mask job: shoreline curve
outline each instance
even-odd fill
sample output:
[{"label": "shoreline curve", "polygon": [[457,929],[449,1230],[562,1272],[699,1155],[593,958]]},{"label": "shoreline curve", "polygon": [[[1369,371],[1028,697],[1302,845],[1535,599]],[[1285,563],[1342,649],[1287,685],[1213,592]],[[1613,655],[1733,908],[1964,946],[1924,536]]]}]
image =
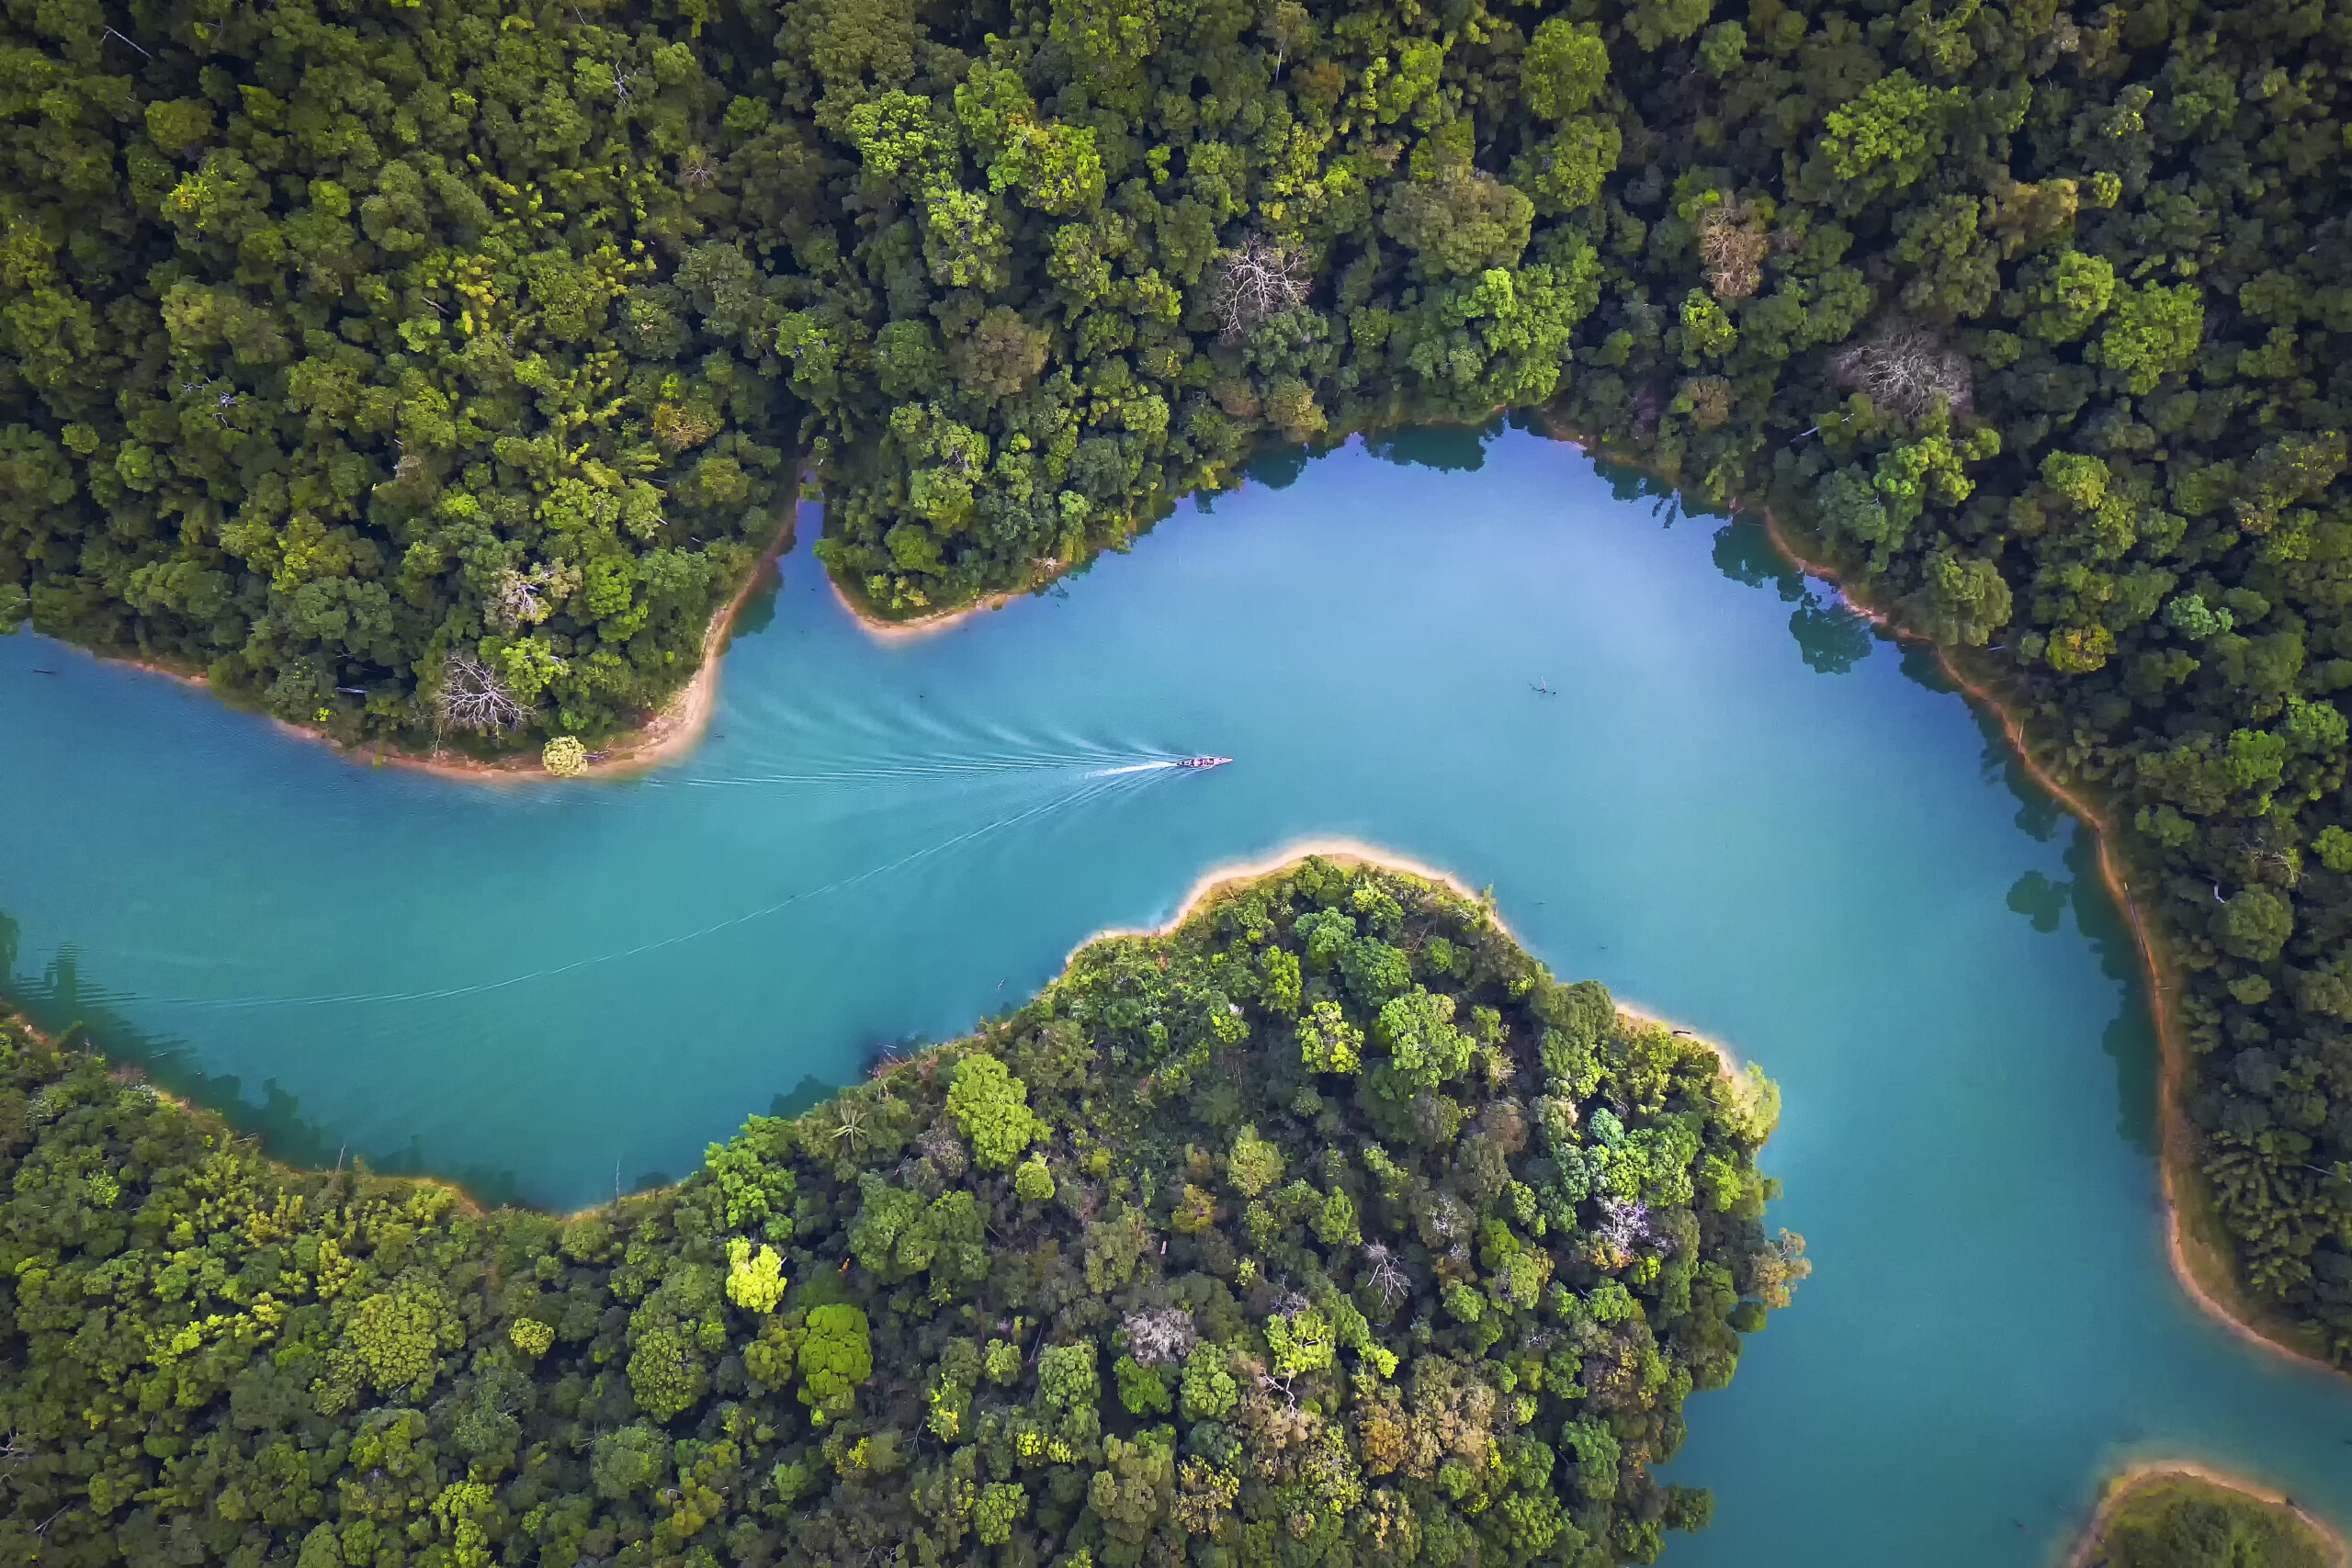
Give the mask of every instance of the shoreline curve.
[{"label": "shoreline curve", "polygon": [[[315,729],[266,714],[259,716],[284,735],[304,743],[322,746],[353,765],[383,766],[478,784],[501,785],[568,783],[635,777],[681,759],[701,741],[716,708],[721,659],[742,608],[775,576],[779,559],[791,548],[797,536],[797,488],[774,538],[763,547],[733,593],[712,614],[690,678],[643,723],[600,746],[601,760],[590,762],[585,773],[568,779],[546,772],[536,754],[521,750],[494,760],[455,759],[440,751],[421,751],[383,739],[349,747]],[[71,644],[61,645],[104,664],[126,667],[209,694],[212,688],[207,676],[153,660],[99,652]]]},{"label": "shoreline curve", "polygon": [[[1307,857],[1318,857],[1346,869],[1370,865],[1433,883],[1481,907],[1496,931],[1524,951],[1528,944],[1510,927],[1486,892],[1473,888],[1458,875],[1401,853],[1349,837],[1310,837],[1291,840],[1264,854],[1214,865],[1195,878],[1168,920],[1156,928],[1104,928],[1081,940],[1062,961],[1065,970],[1087,946],[1100,941],[1126,937],[1151,939],[1171,934],[1225,889],[1268,877]],[[1611,991],[1611,1003],[1618,1014],[1643,1023],[1664,1027],[1714,1052],[1726,1077],[1736,1076],[1748,1064],[1727,1044],[1641,1005],[1626,1001]]]},{"label": "shoreline curve", "polygon": [[[2109,815],[2064,782],[2033,753],[2023,722],[1988,683],[1969,678],[1942,643],[1897,624],[1890,615],[1857,596],[1836,570],[1800,553],[1779,518],[1768,508],[1757,508],[1774,547],[1799,570],[1829,584],[1851,610],[1900,642],[1925,647],[1965,701],[1994,717],[2013,757],[2034,783],[2090,831],[2097,847],[2100,879],[2131,927],[2147,982],[2148,1007],[2158,1046],[2158,1165],[2163,1199],[2167,1258],[2177,1282],[2199,1311],[2244,1342],[2335,1378],[2352,1377],[2352,1373],[2292,1341],[2245,1301],[2226,1264],[2188,1236],[2182,1189],[2197,1179],[2193,1168],[2195,1135],[2182,1102],[2190,1060],[2168,997],[2177,982],[2133,891],[2117,844],[2119,833]],[[2199,1265],[2202,1254],[2213,1274]]]},{"label": "shoreline curve", "polygon": [[1347,868],[1372,864],[1435,883],[1487,909],[1487,917],[1509,940],[1520,942],[1484,895],[1451,873],[1353,838],[1316,836],[1294,840],[1264,853],[1213,865],[1196,877],[1169,918],[1158,927],[1107,927],[1091,933],[1072,947],[1062,962],[1065,969],[1082,949],[1102,940],[1128,937],[1149,939],[1170,935],[1226,888],[1269,876],[1301,860],[1317,856]]},{"label": "shoreline curve", "polygon": [[910,619],[894,621],[877,616],[853,598],[830,570],[820,566],[828,587],[838,605],[868,637],[884,643],[921,641],[951,630],[977,615],[1000,610],[1017,599],[1034,594],[1060,577],[1059,571],[1033,588],[1000,591],[956,607]]},{"label": "shoreline curve", "polygon": [[2325,1547],[2335,1568],[2352,1568],[2352,1540],[2280,1491],[2235,1473],[2195,1461],[2162,1460],[2132,1463],[2104,1483],[2095,1512],[2065,1562],[2065,1568],[2088,1568],[2093,1553],[2103,1544],[2105,1532],[2115,1512],[2136,1493],[2170,1479],[2188,1479],[2287,1511]]},{"label": "shoreline curve", "polygon": [[[2192,1165],[2196,1139],[2182,1104],[2182,1087],[2189,1069],[2188,1055],[2168,998],[2177,981],[2132,890],[2117,846],[2119,835],[2110,817],[2064,783],[2032,752],[2023,723],[1989,683],[1968,677],[1941,642],[1895,622],[1892,615],[1856,594],[1838,570],[1804,554],[1772,509],[1734,502],[1730,513],[1760,518],[1774,549],[1797,570],[1829,585],[1850,610],[1899,642],[1924,647],[1966,703],[1995,718],[2011,754],[2035,784],[2092,833],[2102,883],[2130,924],[2147,981],[2148,1006],[2158,1045],[2158,1168],[2165,1212],[2165,1251],[2177,1281],[2199,1312],[2244,1342],[2331,1378],[2352,1378],[2352,1370],[2340,1367],[2290,1338],[2283,1327],[2248,1302],[2227,1262],[2188,1235],[2183,1192],[2198,1179]],[[1642,466],[1638,458],[1545,418],[1536,427],[1548,437],[1574,446],[1589,459]]]}]

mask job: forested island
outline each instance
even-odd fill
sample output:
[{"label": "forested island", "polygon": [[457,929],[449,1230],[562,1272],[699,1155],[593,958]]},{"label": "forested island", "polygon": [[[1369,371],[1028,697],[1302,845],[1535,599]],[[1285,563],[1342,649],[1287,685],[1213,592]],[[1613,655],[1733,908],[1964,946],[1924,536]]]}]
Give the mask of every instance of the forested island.
[{"label": "forested island", "polygon": [[2158,1465],[2133,1470],[2108,1490],[2087,1538],[2068,1568],[2344,1568],[2348,1560],[2345,1545],[2290,1503],[2193,1468]]},{"label": "forested island", "polygon": [[1704,1526],[1708,1495],[1650,1477],[1684,1440],[1684,1397],[1730,1381],[1742,1344],[1808,1270],[1801,1240],[1761,1223],[1774,1184],[1754,1164],[1779,1112],[1773,1086],[1691,1039],[1620,1013],[1597,984],[1558,985],[1476,901],[1405,874],[1312,859],[1217,891],[1167,933],[1098,940],[1037,998],[969,1038],[899,1060],[795,1121],[756,1116],[684,1183],[569,1217],[475,1207],[450,1188],[350,1170],[297,1172],[101,1060],[0,1020],[0,1554],[56,1566],[218,1561],[319,1568],[486,1568],[490,1564],[1610,1564],[1655,1559],[1662,1530]]}]

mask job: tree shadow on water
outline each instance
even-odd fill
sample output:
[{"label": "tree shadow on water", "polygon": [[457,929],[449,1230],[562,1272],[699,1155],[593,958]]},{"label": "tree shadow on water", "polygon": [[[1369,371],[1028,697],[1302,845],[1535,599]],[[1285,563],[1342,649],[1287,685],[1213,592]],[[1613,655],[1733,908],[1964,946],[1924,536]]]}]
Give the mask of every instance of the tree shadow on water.
[{"label": "tree shadow on water", "polygon": [[2121,993],[2118,1014],[2102,1032],[2101,1049],[2113,1062],[2117,1086],[2118,1134],[2128,1145],[2153,1158],[2158,1151],[2156,1129],[2158,1052],[2138,937],[2126,912],[2114,900],[2100,872],[2097,834],[2086,825],[2076,822],[2064,855],[2067,879],[2056,880],[2038,870],[2027,872],[2009,888],[2007,908],[2027,918],[2034,931],[2056,935],[2070,907],[2078,934],[2089,943],[2104,976],[2118,983]]},{"label": "tree shadow on water", "polygon": [[1287,489],[1301,478],[1311,461],[1321,454],[1314,447],[1304,446],[1284,446],[1264,448],[1252,457],[1243,470],[1245,478],[1250,481],[1275,491]]},{"label": "tree shadow on water", "polygon": [[2064,857],[2075,890],[2073,901],[2076,928],[2097,953],[2102,974],[2122,989],[2118,1014],[2103,1032],[2102,1050],[2114,1063],[2118,1090],[2118,1134],[2132,1147],[2153,1159],[2159,1148],[2157,1120],[2159,1050],[2144,960],[2137,930],[2109,887],[2100,866],[2098,837],[2089,826],[2076,822]]},{"label": "tree shadow on water", "polygon": [[1840,603],[1826,603],[1809,590],[1791,616],[1790,626],[1804,662],[1817,673],[1845,674],[1870,655],[1874,638],[1872,624]]},{"label": "tree shadow on water", "polygon": [[2038,870],[2028,872],[2012,886],[2007,900],[2008,909],[2027,917],[2033,930],[2046,935],[2059,931],[2074,890],[2072,882],[2056,882]]},{"label": "tree shadow on water", "polygon": [[1401,467],[1422,468],[1447,473],[1477,471],[1484,467],[1487,446],[1503,430],[1502,422],[1496,421],[1480,427],[1455,425],[1413,426],[1366,437],[1366,449],[1374,458]]},{"label": "tree shadow on water", "polygon": [[1784,603],[1796,604],[1804,598],[1807,591],[1803,574],[1772,543],[1768,530],[1753,519],[1735,518],[1714,533],[1712,559],[1724,577],[1750,587],[1772,586]]},{"label": "tree shadow on water", "polygon": [[[2119,1137],[2152,1159],[2157,1152],[2156,1119],[2159,1054],[2143,955],[2131,919],[2116,901],[2099,869],[2098,834],[2049,793],[2025,767],[1997,714],[1971,700],[1967,706],[1984,741],[1979,772],[1985,784],[2000,784],[2018,804],[2013,824],[2034,841],[2049,843],[2068,825],[2073,829],[2064,855],[2069,879],[2059,882],[2036,870],[2020,876],[2008,892],[2007,905],[2043,934],[2055,934],[2071,906],[2079,933],[2091,944],[2104,976],[2123,987],[2119,1013],[2103,1032],[2102,1050],[2116,1065]],[[1775,548],[1762,526],[1741,518],[1717,533],[1714,559],[1725,575],[1751,586],[1773,585],[1784,600],[1799,602],[1791,624],[1811,668],[1839,672],[1868,653],[1870,641],[1891,637],[1838,603],[1822,606],[1814,589]],[[1940,694],[1963,694],[1942,663],[1926,644],[1900,643],[1900,672],[1914,684]]]},{"label": "tree shadow on water", "polygon": [[[2052,842],[2064,824],[2074,826],[2064,857],[2069,877],[2062,882],[2030,870],[2011,886],[2006,902],[2042,934],[2056,934],[2070,907],[2105,976],[2123,990],[2118,1014],[2103,1032],[2102,1049],[2116,1066],[2119,1137],[2152,1159],[2156,1152],[2158,1048],[2137,933],[2099,873],[2098,835],[2040,785],[2019,759],[1997,715],[1971,702],[1970,712],[1985,741],[1980,765],[1985,783],[2000,783],[2018,803],[2015,827],[2038,842]],[[1829,673],[1843,672],[1869,653],[1871,642],[1891,637],[1833,595],[1825,596],[1773,544],[1767,530],[1755,520],[1736,517],[1714,535],[1713,562],[1727,578],[1752,587],[1770,586],[1794,609],[1790,626],[1808,667]],[[1912,682],[1939,694],[1960,694],[1960,689],[1932,649],[1922,643],[1900,643],[1900,672]],[[1661,492],[1656,483],[1637,471],[1602,468],[1621,501]]]},{"label": "tree shadow on water", "polygon": [[754,636],[765,631],[774,622],[783,583],[783,562],[777,561],[762,568],[762,581],[755,584],[737,613],[729,627],[729,637]]},{"label": "tree shadow on water", "polygon": [[[1409,425],[1363,435],[1364,449],[1376,459],[1399,467],[1428,468],[1441,473],[1475,472],[1484,468],[1487,446],[1506,428],[1506,421],[1495,420],[1482,425]],[[1335,445],[1270,443],[1254,451],[1241,471],[1248,481],[1276,491],[1287,489],[1303,476],[1312,462],[1335,449]],[[1212,497],[1204,491],[1195,494],[1195,505],[1203,512],[1213,511]]]},{"label": "tree shadow on water", "polygon": [[[1986,784],[1998,784],[2018,803],[2013,824],[2038,842],[2052,842],[2062,826],[2074,820],[2064,806],[2045,790],[2023,764],[1996,716],[1972,703],[1969,711],[1985,742],[1980,757],[1980,776]],[[1933,689],[1950,693],[1957,690],[1939,676]]]},{"label": "tree shadow on water", "polygon": [[188,1043],[152,1032],[132,1022],[119,1009],[134,998],[94,982],[84,974],[79,953],[70,945],[62,947],[37,976],[17,973],[20,928],[14,919],[0,912],[0,997],[51,1038],[95,1046],[117,1069],[129,1068],[171,1095],[220,1115],[235,1133],[258,1136],[269,1157],[299,1168],[325,1169],[356,1163],[385,1175],[432,1175],[459,1186],[479,1201],[492,1206],[519,1201],[522,1185],[513,1169],[428,1163],[418,1140],[403,1149],[355,1150],[324,1123],[304,1115],[300,1100],[273,1079],[263,1081],[258,1104],[245,1097],[239,1075],[206,1073]]},{"label": "tree shadow on water", "polygon": [[781,1120],[795,1119],[832,1098],[839,1089],[811,1074],[804,1074],[800,1081],[791,1091],[773,1096],[767,1115]]},{"label": "tree shadow on water", "polygon": [[1768,530],[1753,518],[1734,518],[1715,532],[1712,559],[1724,576],[1749,587],[1771,587],[1782,601],[1795,606],[1789,625],[1804,664],[1818,672],[1834,675],[1847,672],[1870,655],[1876,628],[1838,597],[1816,587],[1773,544]]}]

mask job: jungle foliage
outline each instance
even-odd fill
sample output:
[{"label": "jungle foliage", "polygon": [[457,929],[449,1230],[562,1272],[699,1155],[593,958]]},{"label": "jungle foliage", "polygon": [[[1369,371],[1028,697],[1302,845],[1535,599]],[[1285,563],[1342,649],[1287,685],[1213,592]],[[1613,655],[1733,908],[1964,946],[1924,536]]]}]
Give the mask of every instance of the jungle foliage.
[{"label": "jungle foliage", "polygon": [[1099,941],[1038,998],[973,1038],[901,1061],[797,1121],[755,1117],[683,1185],[571,1217],[471,1209],[447,1187],[288,1168],[102,1064],[0,1021],[0,1555],[50,1564],[277,1563],[317,1568],[820,1563],[1521,1565],[1650,1562],[1665,1530],[1705,1524],[1708,1495],[1650,1478],[1684,1439],[1684,1396],[1728,1382],[1741,1346],[1806,1270],[1801,1241],[1760,1224],[1773,1185],[1754,1168],[1778,1104],[1760,1075],[1731,1075],[1699,1043],[1620,1015],[1598,985],[1557,985],[1473,902],[1408,877],[1314,861],[1226,893],[1167,936]]},{"label": "jungle foliage", "polygon": [[135,6],[111,17],[95,3],[8,6],[0,69],[0,618],[209,673],[216,686],[344,739],[605,731],[639,716],[693,671],[711,614],[776,532],[797,407],[760,367],[769,350],[743,312],[761,282],[730,235],[743,204],[711,188],[727,94],[683,18],[584,23],[575,7]]}]

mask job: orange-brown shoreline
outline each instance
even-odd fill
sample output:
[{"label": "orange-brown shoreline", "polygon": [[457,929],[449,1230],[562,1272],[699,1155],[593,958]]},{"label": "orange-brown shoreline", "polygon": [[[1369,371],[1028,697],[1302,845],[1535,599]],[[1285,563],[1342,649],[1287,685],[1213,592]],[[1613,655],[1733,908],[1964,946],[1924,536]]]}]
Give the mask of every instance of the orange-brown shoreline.
[{"label": "orange-brown shoreline", "polygon": [[2097,845],[2100,879],[2130,923],[2146,976],[2149,1005],[2159,1048],[2160,1176],[2165,1205],[2166,1252],[2177,1279],[2199,1309],[2242,1340],[2324,1373],[2344,1377],[2343,1370],[2284,1337],[2285,1331],[2245,1301],[2225,1261],[2202,1244],[2192,1247],[2184,1218],[2183,1189],[2197,1181],[2195,1135],[2182,1102],[2190,1068],[2188,1054],[2168,996],[2177,982],[2135,898],[2117,847],[2118,830],[2107,814],[2064,783],[2032,752],[2022,721],[1988,684],[1970,678],[1940,643],[1897,625],[1887,614],[1858,598],[1833,568],[1801,554],[1779,519],[1768,508],[1759,511],[1774,547],[1801,570],[1833,585],[1855,612],[1901,641],[1919,644],[1931,651],[1948,680],[1971,702],[1995,717],[2013,755],[2032,780],[2089,829]]},{"label": "orange-brown shoreline", "polygon": [[[2031,751],[2022,721],[1987,683],[1968,677],[1941,643],[1896,624],[1889,615],[1856,596],[1835,568],[1804,556],[1770,508],[1733,505],[1732,511],[1759,516],[1775,548],[1802,571],[1834,586],[1853,611],[1896,639],[1927,647],[1955,688],[1973,704],[1995,717],[2011,751],[2031,779],[2090,829],[2098,848],[2100,877],[2132,927],[2147,978],[2147,994],[2159,1046],[2160,1178],[2165,1204],[2166,1255],[2184,1291],[2203,1313],[2245,1342],[2312,1370],[2337,1377],[2352,1375],[2288,1337],[2290,1330],[2245,1301],[2227,1260],[2209,1243],[2187,1235],[2183,1193],[2197,1184],[2195,1135],[2181,1101],[2190,1061],[2168,998],[2175,982],[2130,886],[2117,846],[2119,834],[2107,815],[2061,782]],[[1637,457],[1546,420],[1544,434],[1578,448],[1586,457],[1638,465]]]},{"label": "orange-brown shoreline", "polygon": [[[732,596],[711,617],[693,675],[643,726],[601,744],[582,778],[609,779],[637,776],[681,758],[699,742],[715,710],[720,661],[739,614],[756,592],[772,581],[778,558],[790,548],[797,530],[791,502],[776,533]],[[348,747],[318,731],[270,716],[267,721],[290,738],[327,747],[352,762],[394,767],[470,783],[493,784],[542,784],[552,780],[535,754],[520,753],[487,760],[453,757],[444,751],[420,751],[379,740]],[[204,675],[148,659],[92,652],[91,658],[170,679],[188,687],[209,692],[209,682]]]},{"label": "orange-brown shoreline", "polygon": [[2352,1542],[2284,1494],[2243,1477],[2192,1461],[2156,1461],[2132,1464],[2105,1484],[2095,1514],[2067,1561],[2067,1568],[2086,1568],[2101,1544],[2114,1513],[2135,1494],[2167,1479],[2185,1477],[2288,1510],[2327,1547],[2337,1568],[2352,1568]]},{"label": "orange-brown shoreline", "polygon": [[825,571],[826,581],[836,601],[864,632],[877,640],[887,642],[919,641],[950,630],[974,616],[1003,608],[1012,601],[1035,592],[1037,589],[1004,590],[953,609],[904,620],[888,620],[876,615],[852,597],[830,570]]}]

